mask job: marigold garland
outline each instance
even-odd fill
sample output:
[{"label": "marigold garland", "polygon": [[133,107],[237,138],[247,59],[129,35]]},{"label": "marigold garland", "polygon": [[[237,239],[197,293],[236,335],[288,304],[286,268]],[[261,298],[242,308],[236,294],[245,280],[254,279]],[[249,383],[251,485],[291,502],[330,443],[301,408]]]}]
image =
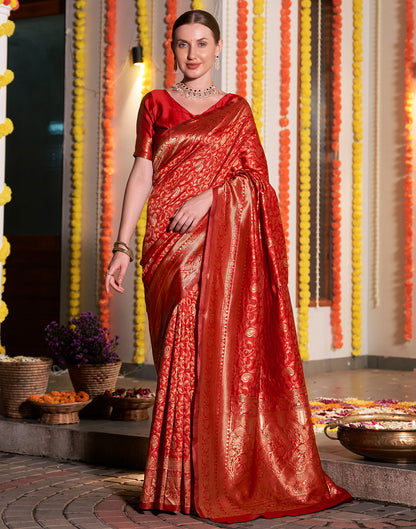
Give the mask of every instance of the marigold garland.
[{"label": "marigold garland", "polygon": [[164,43],[165,51],[165,61],[166,65],[165,78],[165,87],[170,88],[174,84],[176,76],[174,66],[174,55],[171,47],[172,31],[173,25],[175,21],[176,17],[177,8],[177,4],[176,0],[167,0],[166,5],[166,13],[165,21],[167,26],[165,35],[166,39]]},{"label": "marigold garland", "polygon": [[13,10],[15,10],[19,8],[19,1],[17,0],[0,0],[0,5],[8,6],[9,7]]},{"label": "marigold garland", "polygon": [[301,357],[304,361],[309,358],[308,349],[308,343],[309,337],[308,333],[309,319],[310,289],[310,186],[311,130],[311,0],[301,0],[300,15],[300,46],[301,50],[300,61],[300,148],[299,171],[300,176],[299,197],[299,245],[298,268],[299,305],[298,320],[299,348]]},{"label": "marigold garland", "polygon": [[12,36],[15,30],[15,24],[12,20],[7,20],[7,21],[0,25],[0,38],[4,36],[8,37]]},{"label": "marigold garland", "polygon": [[332,336],[332,344],[335,349],[340,349],[343,345],[343,334],[341,314],[342,289],[341,264],[342,250],[341,227],[342,216],[341,211],[341,162],[338,155],[339,151],[339,142],[342,120],[341,116],[342,106],[341,83],[342,49],[342,0],[333,0],[332,31],[332,104],[331,147],[333,154],[331,176],[331,224],[332,254],[332,280],[333,284],[332,291],[331,316]]},{"label": "marigold garland", "polygon": [[11,249],[10,244],[5,236],[3,236],[2,243],[0,250],[0,261],[2,269],[1,274],[1,291],[0,314],[0,324],[4,321],[8,314],[8,309],[7,305],[2,298],[2,295],[4,291],[4,285],[6,280],[5,269],[5,263],[7,258],[10,254]]},{"label": "marigold garland", "polygon": [[203,8],[203,4],[202,0],[192,0],[192,5],[191,9],[196,10],[202,10]]},{"label": "marigold garland", "polygon": [[291,78],[290,74],[291,64],[291,14],[292,0],[282,0],[280,15],[281,47],[280,52],[280,111],[279,154],[279,197],[281,217],[286,240],[287,247],[289,250],[289,218],[290,196],[290,160],[291,156],[290,145],[290,131],[288,118],[290,102],[290,86]]},{"label": "marigold garland", "polygon": [[[137,225],[136,230],[136,269],[135,292],[135,310],[134,327],[135,343],[134,362],[141,364],[145,359],[146,314],[145,298],[144,287],[142,279],[142,267],[140,263],[142,254],[143,241],[146,228],[146,208],[144,208]],[[144,69],[142,88],[142,96],[150,90],[151,84],[151,48],[149,34],[148,12],[145,0],[137,0],[137,22],[139,34],[139,40],[142,46],[143,51]]]},{"label": "marigold garland", "polygon": [[70,269],[69,318],[79,315],[80,310],[81,253],[82,207],[83,173],[84,149],[84,117],[85,95],[85,36],[86,0],[75,0],[74,35],[74,83],[72,109],[72,134],[73,138],[72,155],[72,179],[71,212],[70,257]]},{"label": "marigold garland", "polygon": [[362,38],[363,0],[353,0],[353,102],[352,106],[353,112],[353,129],[352,178],[353,182],[352,197],[352,317],[351,325],[352,329],[352,353],[355,357],[361,354],[362,340],[362,218],[362,172],[363,150],[362,142],[363,138],[362,93],[362,65],[363,57]]},{"label": "marigold garland", "polygon": [[4,88],[3,87],[8,85],[9,84],[14,80],[14,74],[12,70],[6,69],[4,73],[1,75],[0,76],[0,88]]},{"label": "marigold garland", "polygon": [[106,7],[104,33],[104,39],[106,43],[105,51],[103,114],[102,128],[104,132],[103,151],[102,209],[101,224],[101,271],[102,273],[99,304],[100,310],[100,319],[103,326],[109,328],[110,320],[109,297],[106,293],[105,286],[105,270],[112,257],[112,248],[111,244],[112,234],[111,224],[113,215],[112,200],[112,177],[114,173],[114,132],[112,122],[114,115],[115,56],[116,3],[116,0],[106,0]]},{"label": "marigold garland", "polygon": [[4,206],[7,203],[11,201],[12,192],[10,187],[5,184],[2,192],[0,192],[0,206]]},{"label": "marigold garland", "polygon": [[12,121],[8,118],[6,118],[4,122],[0,124],[0,138],[1,138],[8,135],[13,132],[14,128]]},{"label": "marigold garland", "polygon": [[414,215],[414,195],[413,190],[414,186],[413,169],[413,138],[412,134],[413,124],[413,108],[414,88],[413,84],[414,52],[414,0],[406,0],[406,27],[405,48],[404,52],[405,58],[405,88],[404,101],[405,123],[405,164],[404,187],[404,268],[404,337],[406,341],[411,341],[413,334],[412,322],[413,318],[413,257],[414,235],[413,227]]},{"label": "marigold garland", "polygon": [[264,73],[264,42],[265,20],[264,16],[262,16],[264,12],[264,0],[254,0],[253,9],[253,32],[252,67],[252,111],[260,137],[263,125],[262,121],[263,117],[264,95],[263,87]]},{"label": "marigold garland", "polygon": [[245,0],[238,0],[237,5],[237,60],[236,73],[237,71],[236,80],[236,93],[242,97],[247,98],[247,79],[248,63],[247,59],[248,53],[248,45],[247,41],[248,33],[248,27],[247,23],[248,19],[248,2]]}]

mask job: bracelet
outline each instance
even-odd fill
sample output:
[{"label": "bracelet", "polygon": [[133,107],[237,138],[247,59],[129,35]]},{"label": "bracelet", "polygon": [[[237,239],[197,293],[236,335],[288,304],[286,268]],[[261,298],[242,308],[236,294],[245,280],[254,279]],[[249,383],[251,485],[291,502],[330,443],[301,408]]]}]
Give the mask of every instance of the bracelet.
[{"label": "bracelet", "polygon": [[113,254],[117,252],[120,252],[125,254],[129,256],[131,263],[134,259],[134,254],[127,244],[121,241],[116,241],[114,244],[112,251]]}]

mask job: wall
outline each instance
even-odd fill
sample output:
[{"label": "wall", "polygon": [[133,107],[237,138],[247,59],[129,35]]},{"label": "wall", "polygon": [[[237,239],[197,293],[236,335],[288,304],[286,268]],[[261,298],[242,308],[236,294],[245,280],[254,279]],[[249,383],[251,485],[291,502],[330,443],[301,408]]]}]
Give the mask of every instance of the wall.
[{"label": "wall", "polygon": [[[416,358],[414,343],[405,345],[401,337],[402,322],[402,290],[401,181],[404,166],[402,100],[404,17],[404,6],[397,2],[382,2],[382,48],[380,173],[381,177],[381,273],[380,277],[381,303],[379,308],[372,307],[372,281],[374,268],[372,211],[373,207],[374,128],[374,77],[375,1],[365,1],[363,83],[364,125],[363,197],[363,316],[362,355],[404,356]],[[344,360],[352,365],[350,324],[351,314],[351,270],[352,124],[352,21],[351,2],[344,2],[343,25],[343,102],[340,156],[343,173],[342,193],[343,243],[342,272],[344,347],[336,351],[331,348],[330,312],[328,307],[311,308],[310,313],[310,360]],[[82,310],[97,310],[97,269],[99,261],[97,239],[97,183],[99,171],[100,46],[102,47],[101,14],[102,4],[101,0],[89,0],[87,9],[89,50],[87,72],[88,101],[85,169],[84,234],[83,247]],[[115,132],[114,220],[113,225],[116,234],[124,186],[132,163],[136,116],[140,97],[137,84],[138,73],[129,63],[129,50],[137,41],[135,2],[118,2],[117,21],[117,71]],[[278,187],[278,140],[279,32],[280,0],[267,0],[266,5],[266,83],[264,145],[269,164],[271,183]],[[297,37],[297,2],[292,3],[292,67],[290,123],[292,140],[290,246],[289,253],[291,296],[295,300],[296,286],[296,175],[297,151],[296,138],[297,116],[297,68],[298,60]],[[72,4],[68,3],[67,9],[65,165],[63,228],[63,273],[61,310],[63,320],[67,311],[67,295],[68,249],[65,243],[69,236],[70,157],[71,141],[70,132],[72,57]],[[235,61],[235,26],[236,2],[204,1],[204,7],[216,15],[222,26],[224,41],[220,77],[215,80],[227,91],[235,91],[232,79]],[[111,302],[112,330],[121,336],[123,361],[131,363],[133,355],[133,267],[131,267],[125,284],[127,293],[121,296],[113,296]],[[148,2],[152,22],[153,60],[153,87],[163,86],[163,53],[165,1]],[[178,12],[190,8],[190,1],[178,1]],[[146,362],[151,363],[151,354],[148,348]]]}]

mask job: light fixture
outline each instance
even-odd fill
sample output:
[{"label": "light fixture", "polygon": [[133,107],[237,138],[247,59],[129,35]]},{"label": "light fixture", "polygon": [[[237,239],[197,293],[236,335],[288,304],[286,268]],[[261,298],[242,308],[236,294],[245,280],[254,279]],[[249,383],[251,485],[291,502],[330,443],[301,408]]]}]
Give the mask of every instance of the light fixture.
[{"label": "light fixture", "polygon": [[132,57],[133,65],[139,65],[144,62],[143,61],[142,47],[140,45],[136,45],[138,46],[133,47],[131,51],[132,51]]}]

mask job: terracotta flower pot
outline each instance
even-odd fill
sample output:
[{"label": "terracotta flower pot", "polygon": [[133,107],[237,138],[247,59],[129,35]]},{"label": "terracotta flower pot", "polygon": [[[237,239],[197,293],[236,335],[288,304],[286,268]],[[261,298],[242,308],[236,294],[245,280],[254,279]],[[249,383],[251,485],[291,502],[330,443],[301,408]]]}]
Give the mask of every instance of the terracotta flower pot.
[{"label": "terracotta flower pot", "polygon": [[79,415],[84,416],[105,418],[109,417],[111,409],[102,397],[103,393],[116,387],[118,378],[122,363],[121,359],[119,362],[104,364],[85,364],[80,366],[70,365],[67,366],[69,375],[75,391],[85,391],[92,398],[92,402],[85,407]]}]

